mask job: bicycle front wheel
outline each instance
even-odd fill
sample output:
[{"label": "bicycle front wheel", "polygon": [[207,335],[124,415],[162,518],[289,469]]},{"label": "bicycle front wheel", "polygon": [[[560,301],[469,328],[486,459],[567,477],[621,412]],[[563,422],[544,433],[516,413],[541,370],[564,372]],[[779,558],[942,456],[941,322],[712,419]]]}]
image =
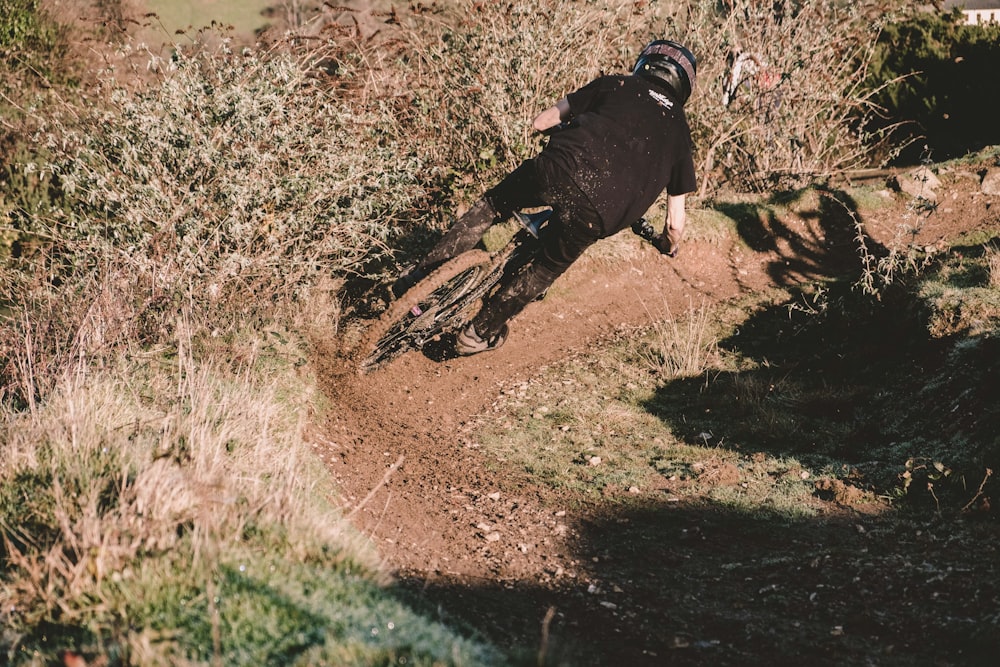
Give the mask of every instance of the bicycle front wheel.
[{"label": "bicycle front wheel", "polygon": [[490,275],[490,255],[483,250],[470,250],[447,262],[409,290],[398,300],[392,304],[370,328],[359,347],[358,372],[363,375],[375,371],[406,352],[420,349],[429,341],[443,333],[460,326],[474,315],[480,304],[479,299],[483,293],[483,280]]}]

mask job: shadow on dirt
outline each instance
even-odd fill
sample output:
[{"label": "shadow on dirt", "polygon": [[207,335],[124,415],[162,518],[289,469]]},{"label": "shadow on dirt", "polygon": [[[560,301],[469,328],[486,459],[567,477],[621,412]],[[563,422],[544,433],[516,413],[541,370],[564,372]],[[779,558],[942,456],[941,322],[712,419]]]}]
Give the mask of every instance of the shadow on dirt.
[{"label": "shadow on dirt", "polygon": [[[734,220],[739,237],[754,251],[760,253],[774,253],[778,258],[768,266],[768,274],[776,284],[782,286],[798,285],[808,281],[858,275],[862,267],[855,241],[861,220],[856,202],[847,192],[831,188],[811,188],[777,193],[764,202],[742,203],[718,202],[712,207]],[[876,256],[884,255],[886,250],[880,247],[868,248]],[[789,207],[795,207],[795,216],[784,215]]]},{"label": "shadow on dirt", "polygon": [[[943,409],[974,415],[966,431],[988,437],[1000,421],[986,400],[989,369],[995,340],[968,341],[976,353],[963,357],[962,380],[954,380],[955,341],[932,338],[920,308],[904,287],[883,290],[878,300],[852,289],[862,267],[853,238],[861,221],[854,202],[842,192],[820,191],[803,214],[801,193],[774,198],[765,205],[719,207],[735,220],[743,240],[754,249],[780,256],[770,267],[771,278],[791,291],[791,300],[754,312],[721,347],[742,359],[742,371],[665,383],[645,407],[692,444],[704,445],[706,433],[721,448],[797,459],[867,493],[906,495],[900,510],[840,503],[836,493],[824,499],[816,516],[795,518],[757,508],[751,514],[713,503],[655,502],[642,506],[601,506],[576,524],[569,563],[553,563],[551,587],[403,578],[402,588],[416,599],[453,615],[446,620],[470,625],[500,646],[538,647],[517,657],[519,664],[576,665],[988,665],[1000,649],[1000,597],[997,524],[983,515],[958,511],[974,494],[983,470],[985,439],[958,438]],[[801,230],[775,209],[794,202]],[[930,462],[943,462],[957,473],[947,481]]]},{"label": "shadow on dirt", "polygon": [[463,581],[403,579],[400,590],[412,602],[452,624],[470,627],[501,647],[526,647],[530,652],[514,656],[515,664],[572,665],[988,665],[1000,647],[996,626],[1000,605],[996,532],[993,524],[925,524],[848,514],[831,518],[792,519],[776,514],[745,514],[714,505],[689,505],[664,502],[591,515],[577,525],[573,558],[551,587],[506,585]]},{"label": "shadow on dirt", "polygon": [[[417,606],[512,651],[515,665],[782,665],[977,666],[994,664],[1000,643],[1000,533],[990,513],[961,512],[992,460],[982,449],[1000,433],[1000,413],[987,398],[999,355],[996,339],[967,339],[960,368],[954,355],[957,341],[934,338],[928,332],[926,316],[905,286],[883,290],[878,300],[852,289],[862,267],[853,238],[861,222],[855,203],[841,191],[779,195],[763,205],[720,205],[752,249],[777,255],[768,272],[792,297],[751,314],[720,347],[739,359],[741,370],[664,383],[644,407],[689,443],[704,446],[706,433],[719,448],[793,458],[865,493],[846,502],[817,488],[814,516],[793,516],[762,508],[746,511],[707,500],[648,499],[644,504],[595,504],[581,509],[568,542],[571,551],[548,568],[549,579],[534,583],[402,575],[398,592]],[[906,497],[897,510],[870,501],[874,494]],[[934,478],[934,461],[956,472],[950,480]],[[795,216],[784,216],[780,208],[795,203]]]},{"label": "shadow on dirt", "polygon": [[779,456],[794,455],[819,468],[833,461],[863,462],[877,458],[873,451],[886,438],[889,424],[900,415],[896,402],[918,391],[922,380],[939,373],[944,362],[944,345],[930,338],[917,312],[900,300],[887,295],[880,303],[854,293],[849,285],[833,284],[818,292],[795,292],[789,301],[760,310],[739,326],[734,336],[720,342],[720,348],[740,359],[742,370],[713,374],[707,383],[703,377],[676,380],[663,385],[645,407],[693,444],[703,444],[707,432],[714,443],[737,449],[751,449]]},{"label": "shadow on dirt", "polygon": [[[928,315],[913,286],[901,277],[872,296],[856,287],[865,268],[857,247],[862,220],[854,200],[843,191],[822,189],[775,195],[766,204],[720,206],[736,223],[742,239],[754,249],[779,255],[768,269],[773,280],[789,289],[790,299],[755,312],[719,347],[740,360],[740,370],[665,383],[645,407],[692,444],[704,444],[708,433],[712,443],[732,449],[796,457],[808,466],[846,471],[854,483],[880,494],[895,492],[907,468],[934,463],[958,474],[938,486],[937,492],[954,491],[963,504],[987,467],[1000,465],[994,429],[1000,429],[1000,412],[984,397],[986,378],[974,369],[978,358],[986,368],[997,368],[987,355],[997,342],[989,336],[972,339],[932,337],[928,327]],[[888,250],[865,237],[870,259],[887,256]],[[964,438],[956,437],[955,418],[965,416]],[[941,403],[957,413],[954,418],[942,414]],[[958,367],[967,368],[960,381],[952,381]],[[794,204],[794,216],[782,208]]]}]

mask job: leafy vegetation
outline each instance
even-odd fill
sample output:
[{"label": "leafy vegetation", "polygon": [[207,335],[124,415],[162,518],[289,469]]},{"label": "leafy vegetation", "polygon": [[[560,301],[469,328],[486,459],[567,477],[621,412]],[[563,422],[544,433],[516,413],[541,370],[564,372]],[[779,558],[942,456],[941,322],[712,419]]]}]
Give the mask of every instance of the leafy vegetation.
[{"label": "leafy vegetation", "polygon": [[68,47],[65,37],[65,28],[55,21],[42,9],[38,0],[1,0],[0,6],[0,61],[5,69],[15,70],[30,77],[40,77],[62,83],[68,82],[67,73],[63,68]]},{"label": "leafy vegetation", "polygon": [[956,8],[949,15],[930,12],[914,12],[904,20],[885,24],[871,63],[870,76],[880,84],[895,80],[899,82],[879,89],[874,99],[883,109],[886,118],[910,123],[904,130],[917,140],[907,154],[910,161],[930,154],[937,160],[956,157],[1000,143],[1000,134],[993,111],[1000,102],[996,88],[981,83],[991,80],[1000,62],[1000,25],[993,23],[970,25],[964,23],[962,13]]}]

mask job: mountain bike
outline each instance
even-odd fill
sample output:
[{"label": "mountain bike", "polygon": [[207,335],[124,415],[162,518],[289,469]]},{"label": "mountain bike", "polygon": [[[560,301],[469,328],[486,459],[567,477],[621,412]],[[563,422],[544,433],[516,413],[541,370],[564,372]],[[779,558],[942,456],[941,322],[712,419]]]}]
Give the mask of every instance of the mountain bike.
[{"label": "mountain bike", "polygon": [[[391,305],[369,328],[357,349],[358,373],[364,375],[383,367],[406,352],[423,350],[431,341],[460,330],[477,314],[484,300],[494,292],[505,273],[518,270],[532,258],[539,247],[538,234],[552,213],[550,208],[533,213],[517,212],[513,216],[521,225],[507,244],[492,254],[480,249],[469,250],[447,261],[413,286]],[[656,234],[644,218],[633,224],[633,231],[652,243]]]},{"label": "mountain bike", "polygon": [[422,350],[427,344],[445,335],[457,332],[477,314],[483,301],[494,291],[504,274],[525,265],[539,248],[538,233],[552,213],[550,208],[533,213],[517,212],[513,216],[520,224],[520,228],[503,247],[493,253],[479,249],[469,250],[447,261],[414,285],[398,299],[370,326],[358,348],[358,372],[363,375],[379,369],[406,352]]}]

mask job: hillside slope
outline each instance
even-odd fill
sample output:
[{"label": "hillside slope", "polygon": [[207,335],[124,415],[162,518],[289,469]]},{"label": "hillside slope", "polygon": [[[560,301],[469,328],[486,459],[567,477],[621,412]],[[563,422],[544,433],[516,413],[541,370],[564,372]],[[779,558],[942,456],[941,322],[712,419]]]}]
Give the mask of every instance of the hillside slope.
[{"label": "hillside slope", "polygon": [[[507,398],[524,396],[562,364],[584,364],[596,351],[663,312],[684,313],[697,303],[720,309],[777,290],[795,302],[813,285],[850,285],[860,273],[854,224],[864,225],[873,254],[904,245],[939,258],[956,242],[998,232],[997,199],[980,191],[979,165],[944,168],[936,207],[881,187],[818,191],[773,198],[713,203],[731,224],[731,234],[694,233],[678,259],[669,262],[631,238],[600,244],[513,322],[510,340],[495,353],[457,360],[411,353],[373,376],[355,378],[331,341],[326,342],[328,389],[335,402],[324,457],[362,528],[412,595],[450,619],[469,625],[504,646],[537,647],[546,664],[790,664],[809,659],[819,664],[982,664],[999,647],[998,531],[992,513],[893,509],[878,482],[900,479],[894,462],[872,463],[888,422],[905,439],[916,428],[943,446],[949,425],[929,432],[919,412],[936,401],[950,409],[968,399],[979,412],[970,430],[995,434],[996,410],[985,404],[983,384],[991,374],[952,377],[933,394],[937,370],[910,383],[916,399],[884,420],[870,416],[864,426],[872,451],[838,452],[855,470],[817,482],[808,520],[741,515],[666,480],[655,487],[590,494],[555,489],[479,445],[475,425],[509,418]],[[849,368],[870,367],[894,348],[940,360],[943,354],[924,324],[906,325],[864,348],[855,341]],[[887,394],[861,369],[854,388],[843,377],[829,395],[860,420],[858,404]],[[843,347],[852,324],[829,316],[814,345]],[[925,322],[912,299],[884,321]],[[905,378],[909,361],[899,355],[877,371]],[[969,506],[988,509],[976,479],[967,479]],[[802,358],[779,360],[788,375],[811,366]],[[734,483],[724,466],[712,471],[717,486]],[[748,440],[746,454],[772,445]],[[717,412],[727,408],[725,396],[712,404]],[[597,386],[592,401],[608,401]],[[618,378],[606,377],[611,396]],[[791,330],[793,309],[783,306]]]}]

